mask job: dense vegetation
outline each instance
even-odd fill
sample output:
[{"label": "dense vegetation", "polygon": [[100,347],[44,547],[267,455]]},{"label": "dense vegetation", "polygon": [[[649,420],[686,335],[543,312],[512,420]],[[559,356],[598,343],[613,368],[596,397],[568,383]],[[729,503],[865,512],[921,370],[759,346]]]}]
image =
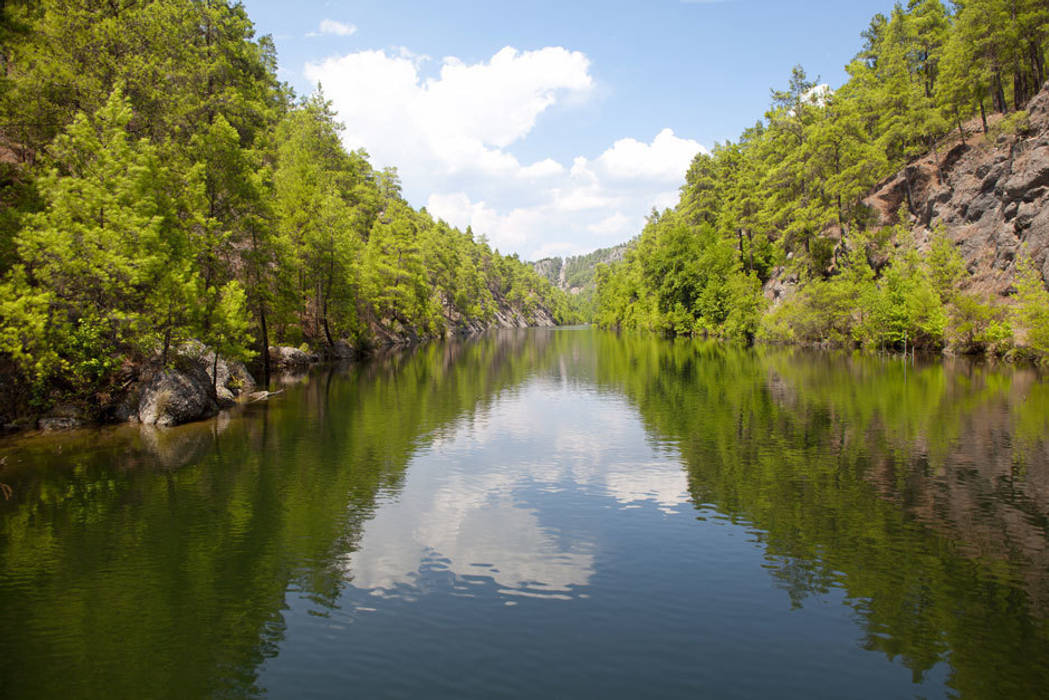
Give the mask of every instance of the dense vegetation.
[{"label": "dense vegetation", "polygon": [[[1024,105],[1047,79],[1046,59],[1049,48],[1049,7],[1042,0],[968,0],[947,6],[939,0],[910,0],[905,7],[897,4],[889,16],[876,15],[863,35],[864,47],[847,68],[851,79],[836,92],[809,80],[801,67],[795,68],[787,90],[773,91],[770,111],[741,137],[694,158],[676,208],[652,215],[637,244],[623,263],[599,269],[596,319],[601,325],[728,337],[860,345],[879,348],[940,347],[950,344],[963,351],[1006,351],[1019,338],[1039,355],[1049,350],[1049,298],[1038,272],[1025,260],[1018,266],[1017,301],[1006,308],[959,289],[967,272],[941,231],[919,252],[909,234],[912,212],[902,211],[897,226],[875,227],[864,199],[874,185],[917,156],[939,149],[947,138],[972,139],[964,124],[970,120],[984,133],[1025,128]],[[769,313],[760,289],[775,275],[799,280],[801,292]]]},{"label": "dense vegetation", "polygon": [[113,4],[84,0],[12,1],[0,4],[0,358],[10,380],[35,385],[38,394],[105,392],[122,366],[158,354],[165,356],[186,339],[197,338],[231,358],[264,357],[270,344],[332,346],[342,339],[356,347],[378,339],[430,336],[491,322],[500,308],[530,317],[542,307],[558,317],[566,312],[566,298],[517,258],[502,256],[484,241],[411,208],[402,197],[396,171],[373,169],[364,151],[348,152],[340,143],[338,122],[321,92],[300,100],[276,78],[275,52],[269,37],[256,38],[243,6],[223,0],[127,0]]}]

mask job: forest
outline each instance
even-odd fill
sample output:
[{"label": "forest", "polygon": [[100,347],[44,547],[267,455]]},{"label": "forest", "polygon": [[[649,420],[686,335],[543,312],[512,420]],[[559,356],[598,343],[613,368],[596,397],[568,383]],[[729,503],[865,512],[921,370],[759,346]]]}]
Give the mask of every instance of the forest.
[{"label": "forest", "polygon": [[321,89],[303,98],[278,80],[275,48],[269,36],[257,37],[242,4],[219,0],[45,0],[0,2],[0,366],[8,391],[15,385],[36,404],[113,392],[123,370],[157,354],[164,360],[192,338],[230,359],[254,360],[268,372],[269,345],[299,345],[323,352],[341,343],[360,349],[376,343],[431,337],[493,325],[499,312],[530,321],[540,316],[556,322],[567,320],[567,297],[515,256],[503,256],[480,235],[456,229],[405,202],[395,168],[376,170],[363,150],[349,151],[340,142],[341,127]]},{"label": "forest", "polygon": [[[1044,358],[1049,352],[1049,297],[1040,272],[1025,249],[1016,257],[1014,293],[1004,300],[969,288],[967,265],[949,231],[938,225],[919,244],[914,234],[916,216],[903,205],[891,225],[877,225],[865,199],[875,186],[919,157],[931,154],[939,167],[945,148],[953,143],[976,146],[1022,135],[1032,129],[1025,107],[1047,79],[1046,59],[1049,48],[1049,5],[1039,0],[912,0],[872,19],[862,36],[863,46],[847,68],[849,80],[836,91],[809,78],[800,66],[793,69],[787,89],[772,91],[769,111],[737,139],[695,156],[675,208],[653,213],[623,262],[598,268],[595,322],[606,327],[646,329],[670,334],[898,350],[922,349]],[[796,280],[797,292],[770,306],[762,287],[775,278]]]}]

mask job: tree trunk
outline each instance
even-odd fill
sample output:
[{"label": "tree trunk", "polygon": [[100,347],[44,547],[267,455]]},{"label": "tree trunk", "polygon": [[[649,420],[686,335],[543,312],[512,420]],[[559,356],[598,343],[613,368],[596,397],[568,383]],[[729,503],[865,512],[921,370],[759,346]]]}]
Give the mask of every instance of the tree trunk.
[{"label": "tree trunk", "polygon": [[931,145],[937,169],[937,184],[942,184],[943,180],[943,174],[941,162],[938,153],[937,143],[935,137],[930,137]]},{"label": "tree trunk", "polygon": [[334,278],[334,262],[335,258],[334,249],[334,241],[333,234],[330,238],[329,267],[329,273],[326,282],[323,305],[323,324],[326,337],[329,347],[334,347],[334,343],[332,337],[329,326],[327,311],[328,304],[328,300],[331,294]]},{"label": "tree trunk", "polygon": [[992,83],[992,95],[994,110],[999,113],[1004,113],[1008,110],[1004,92],[1004,84],[1000,72],[996,71],[993,76]]},{"label": "tree trunk", "polygon": [[169,310],[167,316],[167,320],[164,335],[164,340],[162,352],[162,365],[166,366],[168,354],[170,346],[172,321],[172,306],[169,301]]},{"label": "tree trunk", "polygon": [[329,325],[327,314],[327,298],[324,299],[322,313],[322,324],[327,342],[330,348],[335,346],[334,344]]},{"label": "tree trunk", "polygon": [[911,168],[909,167],[904,170],[904,175],[906,187],[906,196],[908,212],[913,215],[914,213],[913,197],[911,179]]},{"label": "tree trunk", "polygon": [[162,353],[162,366],[166,366],[167,362],[168,352],[169,352],[171,335],[170,324],[165,330],[164,341]]},{"label": "tree trunk", "polygon": [[989,130],[983,98],[981,97],[979,101],[980,111],[981,118],[984,135],[988,134]]},{"label": "tree trunk", "polygon": [[1046,79],[1044,59],[1038,46],[1033,41],[1029,45],[1029,50],[1031,58],[1031,65],[1036,83],[1034,87],[1036,92],[1040,90]]},{"label": "tree trunk", "polygon": [[213,395],[217,396],[217,367],[219,356],[217,349],[214,351],[213,368],[213,379],[212,383]]},{"label": "tree trunk", "polygon": [[268,391],[270,380],[271,370],[270,359],[268,349],[269,345],[268,340],[268,331],[264,306],[260,304],[259,308],[262,352],[264,376],[264,386]]}]

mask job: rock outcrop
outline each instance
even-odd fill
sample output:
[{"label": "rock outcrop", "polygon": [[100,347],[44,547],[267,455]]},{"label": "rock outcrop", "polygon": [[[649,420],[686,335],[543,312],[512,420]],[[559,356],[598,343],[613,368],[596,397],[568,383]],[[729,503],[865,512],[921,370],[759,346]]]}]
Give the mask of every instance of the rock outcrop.
[{"label": "rock outcrop", "polygon": [[254,379],[242,363],[228,361],[220,357],[216,359],[213,352],[198,342],[190,342],[180,348],[172,362],[166,367],[158,358],[137,369],[126,393],[113,412],[112,417],[118,421],[129,421],[154,426],[174,426],[215,416],[221,408],[228,408],[255,389]]},{"label": "rock outcrop", "polygon": [[622,260],[630,248],[634,245],[633,241],[608,248],[598,249],[588,254],[564,258],[559,257],[545,258],[533,263],[533,268],[540,276],[545,278],[556,287],[575,296],[596,287],[595,271],[598,264],[611,264]]},{"label": "rock outcrop", "polygon": [[243,363],[235,361],[230,361],[220,356],[216,356],[213,351],[197,341],[193,341],[183,346],[179,351],[180,355],[193,360],[204,369],[215,388],[215,397],[221,408],[231,407],[242,396],[255,390],[256,384],[254,379]]},{"label": "rock outcrop", "polygon": [[48,415],[38,418],[36,424],[37,429],[46,432],[75,429],[86,425],[89,421],[83,410],[79,407],[69,404],[64,404],[53,407]]},{"label": "rock outcrop", "polygon": [[[963,141],[955,132],[934,152],[918,159],[874,187],[865,200],[875,229],[895,224],[901,211],[908,217],[919,249],[927,249],[937,227],[941,227],[955,244],[971,275],[965,284],[969,291],[985,297],[1007,297],[1015,291],[1016,258],[1024,248],[1045,279],[1049,280],[1049,83],[1027,104],[1026,115],[1011,115],[1012,129],[992,128],[991,135],[984,135],[977,120],[969,124]],[[799,285],[781,267],[764,286],[764,295],[774,304],[792,295]],[[868,260],[878,270],[887,263],[887,257]],[[823,233],[840,241],[840,231],[836,228]]]},{"label": "rock outcrop", "polygon": [[902,206],[910,215],[918,245],[926,245],[935,228],[941,225],[957,246],[972,276],[968,282],[971,289],[990,295],[1008,295],[1012,290],[1016,258],[1023,246],[1045,278],[1049,279],[1049,87],[1048,83],[1027,105],[1027,120],[1012,133],[1002,133],[995,138],[987,138],[981,133],[968,135],[964,143],[955,135],[953,143],[909,165],[893,177],[881,183],[865,201],[881,226],[891,224]]},{"label": "rock outcrop", "polygon": [[199,364],[191,362],[177,369],[157,368],[151,372],[141,388],[136,412],[138,421],[145,425],[173,426],[210,417],[218,413],[219,404],[212,390],[211,379],[208,374]]},{"label": "rock outcrop", "polygon": [[499,328],[504,329],[539,327],[553,327],[557,324],[550,311],[544,307],[539,307],[531,312],[526,312],[509,305],[501,305],[490,320],[484,321],[475,319],[468,320],[457,317],[447,317],[449,331],[448,335],[472,335]]}]

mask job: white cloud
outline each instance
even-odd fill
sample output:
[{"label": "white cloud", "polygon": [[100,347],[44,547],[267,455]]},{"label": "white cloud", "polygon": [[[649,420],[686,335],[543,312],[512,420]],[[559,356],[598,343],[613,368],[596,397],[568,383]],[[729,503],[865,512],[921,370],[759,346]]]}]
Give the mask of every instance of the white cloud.
[{"label": "white cloud", "polygon": [[521,175],[531,178],[543,178],[561,174],[565,172],[564,166],[550,158],[548,158],[521,169]]},{"label": "white cloud", "polygon": [[320,22],[319,29],[317,33],[311,33],[311,36],[322,35],[350,36],[356,33],[358,28],[355,25],[325,18]]},{"label": "white cloud", "polygon": [[691,161],[697,153],[707,151],[697,142],[677,137],[671,129],[663,129],[649,145],[632,138],[621,139],[614,144],[612,148],[603,153],[597,161],[607,174],[614,178],[656,180],[671,183],[681,180]]},{"label": "white cloud", "polygon": [[592,94],[595,84],[586,55],[556,46],[528,52],[506,47],[485,61],[470,64],[453,57],[444,58],[431,76],[424,71],[434,61],[402,47],[393,51],[362,51],[306,65],[305,72],[311,82],[320,82],[347,127],[342,134],[347,147],[367,149],[377,167],[398,166],[407,197],[416,205],[424,203],[432,214],[462,228],[471,224],[476,234],[487,234],[495,247],[531,259],[548,250],[579,253],[624,241],[637,234],[643,216],[658,202],[673,200],[693,155],[704,149],[697,142],[676,136],[671,129],[662,130],[648,143],[632,138],[622,138],[593,160],[579,155],[568,165],[549,157],[523,164],[510,149],[528,137],[543,114],[557,104],[579,103]]},{"label": "white cloud", "polygon": [[[344,138],[348,146],[367,148],[381,164],[396,164],[407,172],[418,170],[446,175],[467,172],[516,176],[523,167],[505,148],[526,136],[533,128],[539,115],[555,103],[560,93],[587,91],[592,87],[588,60],[583,54],[556,47],[522,53],[507,46],[486,62],[469,65],[456,58],[444,58],[438,77],[422,79],[419,58],[402,51],[397,56],[381,51],[363,51],[305,66],[309,80],[322,83],[347,126]],[[549,162],[538,171],[550,172]]]}]

